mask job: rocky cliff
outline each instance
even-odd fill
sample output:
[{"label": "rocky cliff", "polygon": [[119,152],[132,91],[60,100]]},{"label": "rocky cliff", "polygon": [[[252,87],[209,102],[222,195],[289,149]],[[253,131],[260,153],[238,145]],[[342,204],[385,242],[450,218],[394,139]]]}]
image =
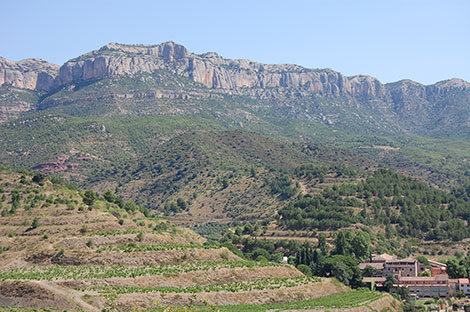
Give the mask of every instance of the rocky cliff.
[{"label": "rocky cliff", "polygon": [[[122,75],[132,75],[143,72],[149,73],[161,69],[167,70],[175,74],[187,77],[209,88],[220,90],[224,92],[262,97],[275,97],[286,94],[286,90],[297,90],[298,95],[309,95],[313,93],[323,96],[361,96],[387,98],[403,102],[403,98],[410,96],[426,101],[430,96],[445,93],[452,89],[470,90],[470,83],[457,79],[440,82],[434,85],[426,86],[407,80],[385,85],[375,78],[363,75],[348,77],[329,69],[309,69],[295,65],[284,64],[276,65],[259,63],[243,59],[236,60],[226,59],[213,52],[198,55],[190,52],[183,46],[170,41],[157,45],[126,45],[111,43],[97,50],[68,61],[60,68],[60,72],[56,80],[56,86],[62,86],[77,82],[108,77],[116,77]],[[405,105],[405,109],[413,108]]]},{"label": "rocky cliff", "polygon": [[54,87],[56,75],[58,75],[60,66],[45,61],[37,58],[32,58],[23,60],[16,62],[11,61],[4,58],[0,57],[0,86],[5,84],[13,86],[18,88],[34,90],[49,91]]},{"label": "rocky cliff", "polygon": [[[188,114],[209,110],[206,99],[219,97],[220,102],[227,95],[249,96],[250,108],[271,117],[275,110],[279,116],[297,119],[326,121],[328,125],[337,124],[342,121],[354,125],[367,123],[405,131],[427,131],[443,120],[450,125],[455,124],[450,120],[457,116],[462,124],[470,124],[469,102],[470,98],[470,83],[457,79],[446,80],[427,86],[408,80],[385,84],[374,78],[366,75],[346,76],[330,69],[309,69],[297,65],[281,64],[264,64],[243,59],[233,60],[224,58],[215,53],[194,54],[181,45],[171,42],[156,45],[127,45],[112,43],[68,61],[60,67],[38,59],[31,59],[15,62],[0,58],[0,85],[5,84],[25,89],[48,91],[48,97],[42,99],[40,103],[22,100],[20,95],[8,96],[9,107],[0,99],[0,107],[4,106],[0,120],[8,120],[20,113],[13,109],[19,103],[28,104],[20,112],[36,107],[40,110],[61,107],[62,112],[86,115],[95,111],[100,114],[127,114],[132,111],[136,114],[160,114],[175,113]],[[182,99],[180,107],[176,110],[174,101],[168,102],[162,99]],[[143,78],[141,73],[152,73],[152,77]],[[233,104],[223,103],[231,112]],[[80,88],[91,85],[96,87],[85,89]]]},{"label": "rocky cliff", "polygon": [[215,89],[227,93],[249,95],[257,97],[276,97],[284,95],[290,90],[296,90],[298,96],[317,94],[323,96],[361,96],[387,98],[399,103],[405,103],[403,109],[408,110],[414,108],[407,104],[405,98],[411,97],[426,102],[428,98],[438,94],[444,94],[453,89],[470,90],[470,84],[460,79],[453,79],[426,86],[409,80],[405,80],[385,85],[375,78],[363,75],[348,77],[329,69],[309,69],[296,65],[282,64],[276,65],[259,63],[243,59],[236,60],[226,59],[213,52],[198,55],[190,52],[183,46],[170,41],[157,45],[127,45],[112,43],[67,62],[61,67],[39,59],[31,59],[15,62],[0,58],[0,85],[9,84],[21,88],[49,91],[53,89],[85,81],[116,77],[125,75],[130,76],[139,73],[151,73],[157,70],[167,70],[175,74],[187,77],[211,89]]},{"label": "rocky cliff", "polygon": [[61,86],[76,82],[107,77],[115,77],[121,75],[131,75],[142,72],[150,73],[159,69],[167,70],[173,73],[187,77],[212,89],[218,89],[233,93],[253,95],[255,90],[264,89],[268,92],[272,89],[299,89],[313,92],[323,95],[360,95],[383,96],[385,92],[385,88],[377,79],[367,76],[346,77],[340,73],[327,69],[308,69],[295,65],[273,65],[263,64],[242,59],[238,60],[226,59],[215,53],[207,53],[200,55],[191,53],[184,47],[173,42],[168,42],[155,46],[109,44],[96,51],[91,52],[69,61],[62,66],[57,81],[57,85]]}]

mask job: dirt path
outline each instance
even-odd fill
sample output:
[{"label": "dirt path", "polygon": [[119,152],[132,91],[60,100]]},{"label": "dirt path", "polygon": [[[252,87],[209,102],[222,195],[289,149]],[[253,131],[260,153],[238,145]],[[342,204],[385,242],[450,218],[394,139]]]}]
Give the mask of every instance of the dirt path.
[{"label": "dirt path", "polygon": [[70,299],[80,307],[86,311],[97,312],[102,311],[98,308],[86,302],[81,298],[82,294],[72,289],[67,289],[53,284],[53,283],[46,281],[38,281],[37,283],[41,286],[47,289],[56,294],[58,294]]}]

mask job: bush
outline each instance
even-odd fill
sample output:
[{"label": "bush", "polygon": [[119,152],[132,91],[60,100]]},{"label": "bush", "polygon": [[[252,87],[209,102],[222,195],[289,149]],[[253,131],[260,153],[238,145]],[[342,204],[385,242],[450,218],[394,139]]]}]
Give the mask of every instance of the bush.
[{"label": "bush", "polygon": [[33,176],[32,181],[38,184],[44,181],[46,177],[46,175],[42,173],[37,173]]},{"label": "bush", "polygon": [[268,262],[268,259],[265,257],[261,255],[259,255],[256,259],[257,262]]},{"label": "bush", "polygon": [[39,225],[39,221],[37,217],[35,217],[31,225],[31,228],[34,229],[38,227],[39,227],[40,223]]},{"label": "bush", "polygon": [[305,275],[307,276],[311,276],[312,274],[310,267],[304,264],[299,264],[297,267],[297,269]]},{"label": "bush", "polygon": [[91,206],[98,197],[98,196],[95,192],[91,190],[86,190],[82,196],[83,200],[83,202],[89,206]]}]

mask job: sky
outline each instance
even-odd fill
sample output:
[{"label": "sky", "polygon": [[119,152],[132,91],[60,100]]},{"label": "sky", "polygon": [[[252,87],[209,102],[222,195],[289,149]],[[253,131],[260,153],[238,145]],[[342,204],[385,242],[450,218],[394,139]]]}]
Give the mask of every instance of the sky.
[{"label": "sky", "polygon": [[167,0],[163,1],[83,0],[78,1],[58,0],[0,0],[0,21],[2,25],[0,40],[0,56],[15,61],[26,58],[38,57],[57,64],[62,64],[68,60],[112,42],[132,44],[156,44],[171,40],[181,44],[194,53],[216,52],[225,58],[248,59],[264,63],[291,63],[310,68],[330,68],[349,76],[359,74],[372,75],[385,83],[408,78],[426,84],[452,78],[460,78],[470,81],[470,1],[466,0],[325,0],[321,1],[271,0],[212,0]]}]

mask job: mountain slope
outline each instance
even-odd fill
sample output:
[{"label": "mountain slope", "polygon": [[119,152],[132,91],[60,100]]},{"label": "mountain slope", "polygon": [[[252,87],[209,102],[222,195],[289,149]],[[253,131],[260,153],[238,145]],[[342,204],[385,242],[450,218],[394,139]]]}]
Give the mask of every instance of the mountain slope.
[{"label": "mountain slope", "polygon": [[[426,86],[406,80],[384,85],[372,77],[360,75],[348,77],[329,69],[309,69],[294,65],[273,65],[257,63],[247,60],[230,60],[213,53],[198,55],[190,52],[184,47],[173,42],[168,42],[157,45],[125,45],[112,43],[67,62],[58,70],[52,64],[36,66],[33,71],[22,63],[32,63],[28,60],[15,63],[3,59],[5,78],[0,83],[26,88],[50,91],[32,109],[51,109],[75,115],[84,116],[88,114],[103,116],[116,115],[179,114],[223,114],[237,123],[237,115],[251,116],[243,123],[250,123],[253,119],[270,117],[313,121],[338,128],[362,133],[375,131],[425,134],[431,131],[441,131],[467,125],[469,121],[468,106],[470,84],[462,80],[453,79]],[[21,77],[32,76],[37,78],[38,83],[24,83]],[[48,75],[47,83],[39,83],[42,75]]]},{"label": "mountain slope", "polygon": [[37,176],[33,177],[0,169],[1,212],[0,223],[0,306],[9,306],[77,310],[98,311],[105,309],[130,311],[137,306],[143,308],[156,308],[167,305],[213,305],[277,303],[311,299],[349,290],[328,279],[307,277],[290,265],[242,260],[227,249],[218,245],[205,244],[205,239],[189,230],[178,227],[161,218],[146,217],[129,204],[119,207],[112,195],[93,197],[87,192],[79,192]]},{"label": "mountain slope", "polygon": [[2,163],[15,164],[16,168],[30,168],[50,174],[57,174],[81,185],[101,191],[111,188],[127,199],[132,199],[147,207],[161,211],[170,212],[167,206],[177,202],[179,198],[194,204],[188,206],[193,214],[192,224],[199,218],[205,223],[212,218],[244,218],[255,215],[269,215],[283,203],[275,194],[271,194],[270,181],[283,170],[290,170],[301,164],[317,163],[336,165],[342,164],[360,168],[372,168],[377,166],[372,162],[343,150],[318,145],[280,141],[252,133],[238,130],[227,130],[210,120],[184,117],[145,117],[121,119],[83,119],[61,115],[39,115],[8,123],[0,127],[4,134],[4,140],[0,142],[0,146],[5,152],[0,154]]}]

